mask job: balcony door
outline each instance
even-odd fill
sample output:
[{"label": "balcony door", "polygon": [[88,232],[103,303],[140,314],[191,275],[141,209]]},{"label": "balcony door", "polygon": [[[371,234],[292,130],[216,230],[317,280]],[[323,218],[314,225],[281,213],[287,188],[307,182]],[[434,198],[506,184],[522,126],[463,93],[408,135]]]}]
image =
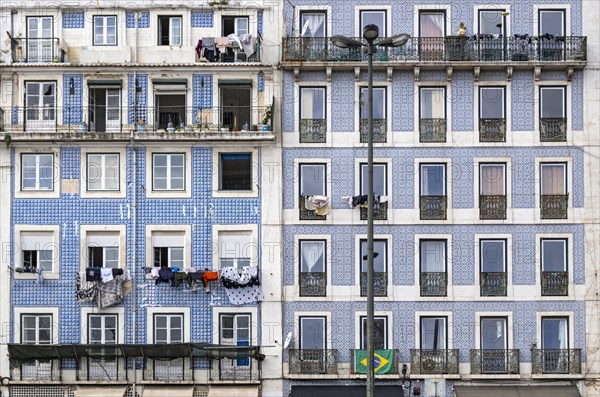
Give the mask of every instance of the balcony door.
[{"label": "balcony door", "polygon": [[542,334],[543,366],[544,373],[569,373],[569,358],[567,350],[569,345],[568,342],[568,322],[567,318],[560,318],[544,317],[542,320]]},{"label": "balcony door", "polygon": [[481,364],[483,373],[491,374],[496,373],[507,373],[507,354],[506,350],[508,345],[507,332],[507,322],[506,318],[481,318],[480,342],[482,351],[481,356],[482,360]]},{"label": "balcony door", "polygon": [[45,16],[41,17],[27,17],[27,62],[48,62],[53,59],[52,34],[53,18],[49,16]]},{"label": "balcony door", "polygon": [[220,98],[221,116],[220,125],[231,130],[237,130],[244,129],[249,130],[250,124],[256,124],[259,120],[251,120],[250,104],[251,102],[251,84],[236,84],[220,83]]},{"label": "balcony door", "polygon": [[326,342],[326,317],[300,317],[300,340],[299,347],[300,349],[301,373],[326,373],[326,351],[327,347]]},{"label": "balcony door", "polygon": [[56,124],[56,82],[26,82],[26,89],[25,97],[26,109],[26,130],[34,129],[45,130],[53,129]]},{"label": "balcony door", "polygon": [[89,123],[91,131],[102,132],[118,132],[121,128],[120,101],[120,87],[113,87],[90,88],[89,95]]},{"label": "balcony door", "polygon": [[[251,342],[251,314],[222,314],[220,320],[220,343],[224,345],[233,346],[250,346]],[[250,366],[250,358],[248,357],[232,360],[232,366],[247,368]],[[221,371],[226,370],[222,364]]]},{"label": "balcony door", "polygon": [[326,240],[300,240],[300,296],[326,296],[326,291],[327,280],[326,273]]},{"label": "balcony door", "polygon": [[310,38],[325,37],[327,36],[326,13],[325,11],[302,11],[300,14],[300,36]]},{"label": "balcony door", "polygon": [[549,164],[541,164],[541,172],[542,176],[541,181],[541,196],[566,196],[566,165],[562,163]]},{"label": "balcony door", "polygon": [[541,36],[547,34],[555,36],[565,36],[565,25],[566,21],[564,9],[546,9],[544,10],[539,10],[538,19],[538,34]]},{"label": "balcony door", "polygon": [[446,13],[443,11],[419,11],[419,38],[420,56],[422,60],[430,60],[432,61],[444,59],[444,38],[446,35],[445,27],[446,21]]}]

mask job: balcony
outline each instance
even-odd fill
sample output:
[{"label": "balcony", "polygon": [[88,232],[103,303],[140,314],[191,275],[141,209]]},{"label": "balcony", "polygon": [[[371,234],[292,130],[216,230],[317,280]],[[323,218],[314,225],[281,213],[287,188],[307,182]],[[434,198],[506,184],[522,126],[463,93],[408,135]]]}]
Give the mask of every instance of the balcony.
[{"label": "balcony", "polygon": [[480,296],[507,296],[507,272],[480,272]]},{"label": "balcony", "polygon": [[289,374],[312,375],[333,375],[337,374],[337,349],[289,349]]},{"label": "balcony", "polygon": [[447,216],[447,196],[443,195],[444,196],[420,196],[420,220],[445,220]]},{"label": "balcony", "polygon": [[[373,143],[387,143],[387,119],[373,119]],[[368,143],[368,119],[360,119],[360,143]]]},{"label": "balcony", "polygon": [[300,272],[299,276],[300,290],[300,297],[322,297],[326,296],[327,282],[327,274],[324,272]]},{"label": "balcony", "polygon": [[[476,35],[472,36],[450,36],[438,38],[413,37],[404,45],[400,47],[382,49],[374,56],[374,62],[389,63],[405,62],[403,63],[425,63],[455,62],[519,64],[525,62],[566,62],[570,63],[585,62],[587,58],[587,38],[580,36],[540,36],[516,35],[509,37],[496,37],[488,35]],[[283,42],[283,62],[366,62],[368,57],[357,48],[339,48],[333,45],[328,37],[286,37]],[[365,41],[360,36],[354,40]]]},{"label": "balcony", "polygon": [[306,203],[307,197],[305,196],[300,195],[299,198],[299,219],[302,220],[325,220],[328,218],[325,216],[317,215],[314,210],[308,210],[305,205]]},{"label": "balcony", "polygon": [[[374,272],[373,286],[374,296],[379,297],[383,297],[387,296],[387,287],[388,281],[386,272]],[[360,277],[360,291],[361,297],[367,296],[367,272],[361,272]]]},{"label": "balcony", "polygon": [[193,369],[191,365],[191,361],[189,357],[177,357],[179,358],[161,359],[151,359],[147,357],[143,376],[143,380],[159,381],[164,382],[174,382],[193,381]]},{"label": "balcony", "polygon": [[541,296],[568,296],[568,272],[551,272],[541,271]]},{"label": "balcony", "polygon": [[531,349],[532,363],[532,374],[537,375],[549,374],[556,375],[572,375],[581,374],[581,349]]},{"label": "balcony", "polygon": [[458,349],[411,349],[411,369],[410,367],[411,374],[419,375],[442,374],[458,374],[459,353]]},{"label": "balcony", "polygon": [[66,52],[66,48],[61,48],[58,38],[12,38],[12,61],[16,63],[59,63],[64,62],[64,56]]},{"label": "balcony", "polygon": [[300,139],[300,143],[326,143],[327,119],[300,119],[299,130]]},{"label": "balcony", "polygon": [[506,195],[479,195],[480,217],[481,220],[501,220],[506,219],[506,213],[507,199]]},{"label": "balcony", "polygon": [[419,137],[421,143],[445,143],[446,141],[447,122],[445,118],[437,118],[433,119],[419,119]]},{"label": "balcony", "polygon": [[541,219],[568,219],[568,214],[567,210],[568,206],[568,194],[566,195],[541,195],[540,199],[541,215]]},{"label": "balcony", "polygon": [[228,358],[236,354],[232,353],[220,359],[215,359],[211,360],[210,371],[210,381],[236,382],[240,382],[244,383],[260,381],[260,363],[256,358],[252,357]]},{"label": "balcony", "polygon": [[540,118],[539,122],[540,130],[540,142],[566,142],[567,138],[567,118]]},{"label": "balcony", "polygon": [[420,272],[420,293],[422,297],[442,297],[447,296],[447,272]]},{"label": "balcony", "polygon": [[503,118],[499,119],[489,119],[479,118],[479,142],[506,142],[506,119]]},{"label": "balcony", "polygon": [[518,349],[472,349],[470,352],[471,374],[487,374],[491,375],[504,374],[519,374],[519,368],[520,362]]},{"label": "balcony", "polygon": [[[250,47],[255,51],[249,56],[247,55],[238,42],[234,40],[230,40],[230,47],[224,47],[224,52],[217,50],[210,52],[204,50],[204,56],[199,57],[196,53],[196,62],[221,63],[252,63],[261,62],[261,47],[259,39]],[[254,41],[253,37],[251,40]]]},{"label": "balcony", "polygon": [[110,382],[126,380],[126,374],[125,359],[122,357],[109,358],[101,357],[85,357],[80,360],[76,378],[81,381],[99,381]]},{"label": "balcony", "polygon": [[[374,208],[373,215],[373,219],[376,220],[387,220],[387,209],[388,205],[387,201],[382,203],[378,203],[380,204]],[[360,219],[363,220],[368,220],[368,208],[362,207],[360,207]]]},{"label": "balcony", "polygon": [[42,383],[52,381],[61,381],[61,373],[60,368],[61,362],[57,359],[54,360],[32,360],[26,363],[12,367],[11,372],[11,378],[19,381],[34,382],[38,382]]},{"label": "balcony", "polygon": [[[375,375],[394,375],[398,374],[398,363],[399,353],[398,349],[375,349],[375,355],[379,356],[380,363],[390,362],[387,364],[382,364],[379,370],[375,368]],[[366,374],[367,369],[366,365],[367,351],[363,349],[351,349],[351,365],[350,374]]]}]

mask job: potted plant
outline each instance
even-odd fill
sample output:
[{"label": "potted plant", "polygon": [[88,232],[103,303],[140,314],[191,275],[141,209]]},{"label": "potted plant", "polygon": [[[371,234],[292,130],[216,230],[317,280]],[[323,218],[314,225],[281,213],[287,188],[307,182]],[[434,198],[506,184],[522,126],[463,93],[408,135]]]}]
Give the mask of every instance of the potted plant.
[{"label": "potted plant", "polygon": [[84,133],[88,131],[88,126],[86,122],[84,121],[80,123],[79,131],[82,133]]},{"label": "potted plant", "polygon": [[141,118],[139,118],[137,122],[136,128],[138,132],[145,132],[145,124],[143,119]]},{"label": "potted plant", "polygon": [[270,129],[270,125],[272,117],[272,106],[268,106],[265,108],[265,112],[262,121],[263,127],[262,125],[262,130],[265,131],[269,131]]}]

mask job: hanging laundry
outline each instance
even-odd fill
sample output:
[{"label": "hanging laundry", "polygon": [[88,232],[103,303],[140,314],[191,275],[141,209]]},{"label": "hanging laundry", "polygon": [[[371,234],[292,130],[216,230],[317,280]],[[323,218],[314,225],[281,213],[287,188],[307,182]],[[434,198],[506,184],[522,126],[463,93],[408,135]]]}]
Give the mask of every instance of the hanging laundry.
[{"label": "hanging laundry", "polygon": [[206,293],[210,293],[210,282],[214,281],[218,283],[219,279],[219,275],[218,272],[204,272],[203,277],[205,287],[205,291]]},{"label": "hanging laundry", "polygon": [[159,271],[159,275],[155,282],[155,285],[158,285],[160,283],[165,283],[172,282],[172,286],[174,284],[173,279],[174,281],[174,273],[171,268],[166,267],[162,267]]},{"label": "hanging laundry", "polygon": [[305,200],[305,209],[311,211],[315,211],[316,215],[324,216],[329,213],[329,198],[326,196],[315,195],[313,196],[308,196]]},{"label": "hanging laundry", "polygon": [[231,304],[236,305],[240,305],[250,303],[255,303],[264,299],[260,286],[260,282],[258,276],[258,269],[255,267],[243,267],[239,273],[237,269],[231,267],[222,268],[221,275],[221,279],[227,295]]},{"label": "hanging laundry", "polygon": [[77,301],[94,301],[96,294],[96,282],[90,282],[86,281],[86,277],[87,271],[85,272],[81,272],[77,273],[76,278],[76,297]]},{"label": "hanging laundry", "polygon": [[108,307],[113,306],[121,302],[123,298],[123,285],[126,280],[126,276],[121,275],[114,277],[111,281],[104,283],[97,283],[96,287],[97,291],[96,301],[98,309],[102,309]]},{"label": "hanging laundry", "polygon": [[101,277],[100,268],[87,268],[86,271],[86,281],[91,282],[100,281]]},{"label": "hanging laundry", "polygon": [[175,272],[174,274],[174,278],[172,282],[172,286],[175,287],[179,287],[182,283],[182,282],[187,280],[189,279],[189,275],[187,273],[183,272]]},{"label": "hanging laundry", "polygon": [[108,282],[113,280],[113,275],[112,268],[102,268],[100,269],[101,277],[101,281],[104,283]]}]

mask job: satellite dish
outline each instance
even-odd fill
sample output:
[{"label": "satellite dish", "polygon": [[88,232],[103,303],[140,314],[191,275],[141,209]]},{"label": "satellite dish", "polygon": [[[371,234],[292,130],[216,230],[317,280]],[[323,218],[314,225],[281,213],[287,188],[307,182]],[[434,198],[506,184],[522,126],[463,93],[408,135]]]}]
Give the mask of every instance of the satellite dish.
[{"label": "satellite dish", "polygon": [[283,348],[286,349],[288,348],[292,339],[292,333],[291,331],[287,333],[284,343]]}]

